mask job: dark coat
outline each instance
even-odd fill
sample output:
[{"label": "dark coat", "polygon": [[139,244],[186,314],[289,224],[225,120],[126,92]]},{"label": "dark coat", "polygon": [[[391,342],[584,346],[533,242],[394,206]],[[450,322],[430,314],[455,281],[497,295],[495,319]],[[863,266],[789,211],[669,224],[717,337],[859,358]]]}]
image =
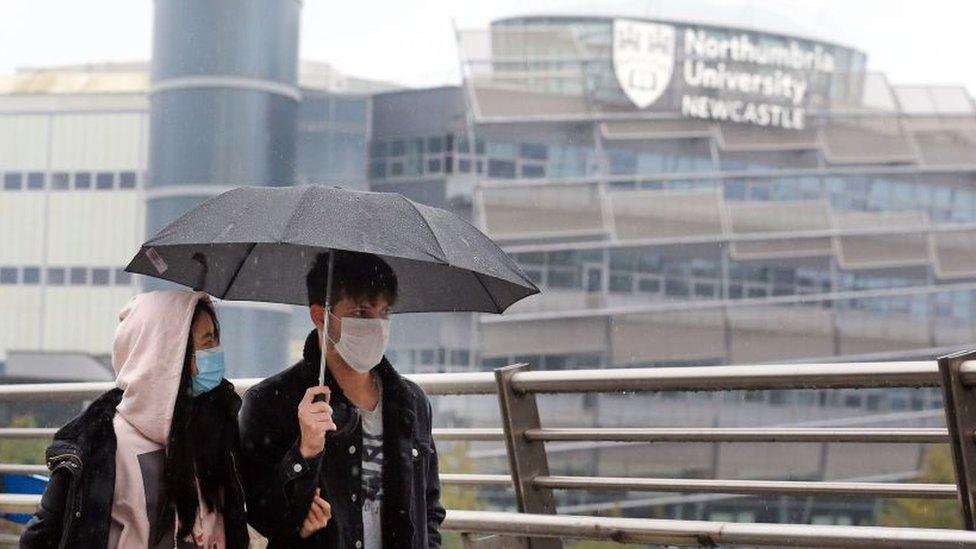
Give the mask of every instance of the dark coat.
[{"label": "dark coat", "polygon": [[[328,434],[323,454],[308,460],[301,456],[297,408],[307,389],[317,384],[321,350],[314,330],[306,341],[303,360],[283,372],[261,382],[246,393],[240,417],[249,523],[270,540],[269,549],[300,547],[355,549],[363,539],[362,503],[363,497],[359,474],[362,458],[362,420],[348,427],[349,435]],[[431,435],[431,409],[429,401],[420,387],[399,375],[385,358],[376,368],[382,384],[383,463],[381,517],[383,547],[391,549],[440,547],[439,527],[445,516],[440,497],[437,454]],[[331,505],[332,517],[328,525],[305,540],[299,538],[298,533],[310,507],[316,486]],[[325,381],[331,390],[331,404],[334,409],[352,406],[330,374]],[[321,478],[315,475],[321,461]]]},{"label": "dark coat", "polygon": [[[117,444],[113,423],[115,412],[123,393],[121,389],[113,389],[102,395],[77,417],[56,432],[53,443],[46,450],[46,461],[51,474],[40,504],[28,523],[20,541],[20,548],[103,548],[108,545],[115,485],[115,455]],[[240,490],[227,490],[223,514],[227,548],[244,549],[249,544],[244,506]],[[216,390],[230,393],[222,396],[239,405],[240,401],[229,382],[225,381]]]}]

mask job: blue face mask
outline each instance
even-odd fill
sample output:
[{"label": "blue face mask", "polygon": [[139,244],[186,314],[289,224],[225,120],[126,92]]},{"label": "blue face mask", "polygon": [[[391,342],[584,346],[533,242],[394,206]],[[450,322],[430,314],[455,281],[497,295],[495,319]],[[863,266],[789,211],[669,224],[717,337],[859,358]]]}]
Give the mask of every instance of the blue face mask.
[{"label": "blue face mask", "polygon": [[218,346],[208,349],[203,349],[195,351],[195,356],[197,371],[197,375],[192,379],[191,395],[198,396],[214,389],[220,384],[225,372],[224,354],[221,348]]}]

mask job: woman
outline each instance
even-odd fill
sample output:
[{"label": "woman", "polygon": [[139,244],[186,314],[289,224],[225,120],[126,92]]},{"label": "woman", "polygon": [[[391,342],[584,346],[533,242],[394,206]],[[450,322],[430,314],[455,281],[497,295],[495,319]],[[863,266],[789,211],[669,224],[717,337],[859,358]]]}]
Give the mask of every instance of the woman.
[{"label": "woman", "polygon": [[59,430],[46,455],[51,478],[41,502],[21,539],[21,547],[103,547],[128,549],[138,547],[243,548],[248,545],[243,493],[237,473],[239,438],[236,417],[241,403],[231,384],[223,379],[223,356],[219,348],[219,324],[207,294],[185,291],[164,291],[137,295],[122,309],[113,347],[113,363],[117,387],[97,398],[81,415]]}]

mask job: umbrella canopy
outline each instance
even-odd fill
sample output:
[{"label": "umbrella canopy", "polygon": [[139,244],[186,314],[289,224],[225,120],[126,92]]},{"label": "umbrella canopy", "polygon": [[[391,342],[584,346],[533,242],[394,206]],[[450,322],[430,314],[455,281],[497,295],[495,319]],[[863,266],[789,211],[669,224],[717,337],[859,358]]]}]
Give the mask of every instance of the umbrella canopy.
[{"label": "umbrella canopy", "polygon": [[521,299],[540,292],[509,256],[475,227],[452,213],[416,203],[399,194],[356,191],[332,187],[308,186],[300,187],[242,187],[225,192],[194,208],[146,242],[125,270],[179,283],[227,300],[241,300],[308,305],[305,278],[320,254],[334,249],[375,254],[385,260],[396,273],[400,292],[393,312],[461,311],[499,313]]}]

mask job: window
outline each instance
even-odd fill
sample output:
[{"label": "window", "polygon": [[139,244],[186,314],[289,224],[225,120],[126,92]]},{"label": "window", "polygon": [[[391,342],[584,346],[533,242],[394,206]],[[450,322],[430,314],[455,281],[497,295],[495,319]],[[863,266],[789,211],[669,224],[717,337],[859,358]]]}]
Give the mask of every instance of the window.
[{"label": "window", "polygon": [[520,156],[523,158],[535,160],[546,160],[548,157],[548,149],[544,144],[522,143],[520,146]]},{"label": "window", "polygon": [[49,285],[64,285],[66,280],[66,273],[64,268],[56,267],[49,267],[47,270],[46,283]]},{"label": "window", "polygon": [[609,284],[609,288],[611,292],[629,293],[633,291],[633,287],[632,276],[629,274],[612,273],[610,277]]},{"label": "window", "polygon": [[441,159],[429,159],[427,162],[427,173],[441,173]]},{"label": "window", "polygon": [[40,172],[32,172],[27,174],[27,188],[30,190],[40,190],[44,188],[45,174]]},{"label": "window", "polygon": [[660,293],[660,280],[656,279],[640,278],[638,282],[638,289],[640,292],[651,293]]},{"label": "window", "polygon": [[73,285],[82,285],[87,284],[87,278],[88,272],[86,268],[82,267],[72,267],[70,270],[70,283]]},{"label": "window", "polygon": [[115,285],[121,285],[126,286],[131,285],[132,279],[132,275],[123,269],[119,268],[120,269],[115,269]]},{"label": "window", "polygon": [[432,137],[427,139],[427,153],[439,153],[443,151],[443,138],[439,137]]},{"label": "window", "polygon": [[40,268],[36,267],[25,267],[23,270],[23,284],[30,284],[32,285],[40,283]]},{"label": "window", "polygon": [[110,172],[99,172],[96,176],[96,189],[103,190],[112,189],[114,185],[114,174]]},{"label": "window", "polygon": [[489,159],[488,164],[488,173],[489,177],[505,178],[510,179],[515,178],[515,162],[492,159]]},{"label": "window", "polygon": [[471,161],[467,159],[458,159],[458,173],[470,173],[471,169]]},{"label": "window", "polygon": [[22,186],[22,174],[14,172],[9,172],[4,174],[3,183],[5,190],[21,190]]},{"label": "window", "polygon": [[74,173],[74,189],[91,189],[91,174],[84,172]]},{"label": "window", "polygon": [[382,179],[386,177],[386,165],[385,161],[374,161],[370,163],[369,172],[369,177],[376,179]]},{"label": "window", "polygon": [[433,349],[421,349],[420,352],[420,364],[427,366],[435,364],[435,353]]},{"label": "window", "polygon": [[136,176],[135,172],[121,172],[119,175],[119,189],[132,189],[136,188]]},{"label": "window", "polygon": [[18,272],[16,268],[12,267],[2,267],[0,270],[0,284],[6,285],[10,285],[18,283]]},{"label": "window", "polygon": [[548,275],[548,283],[551,288],[580,288],[580,283],[579,276],[577,270],[555,269],[551,269]]},{"label": "window", "polygon": [[400,162],[395,162],[390,165],[390,175],[396,177],[394,176],[399,176],[403,175],[403,164]]},{"label": "window", "polygon": [[545,170],[544,166],[534,165],[523,165],[521,168],[521,175],[526,178],[540,178],[545,176]]},{"label": "window", "polygon": [[70,185],[70,174],[63,172],[58,172],[53,174],[52,173],[51,188],[55,190],[65,190],[69,189]]},{"label": "window", "polygon": [[374,158],[382,158],[387,156],[387,143],[382,141],[375,141],[371,144],[370,151],[370,156]]},{"label": "window", "polygon": [[110,271],[106,268],[93,268],[92,271],[92,284],[96,286],[107,286],[110,282],[109,277]]},{"label": "window", "polygon": [[403,140],[395,140],[390,143],[390,156],[396,157],[403,156],[405,151],[405,145]]}]

